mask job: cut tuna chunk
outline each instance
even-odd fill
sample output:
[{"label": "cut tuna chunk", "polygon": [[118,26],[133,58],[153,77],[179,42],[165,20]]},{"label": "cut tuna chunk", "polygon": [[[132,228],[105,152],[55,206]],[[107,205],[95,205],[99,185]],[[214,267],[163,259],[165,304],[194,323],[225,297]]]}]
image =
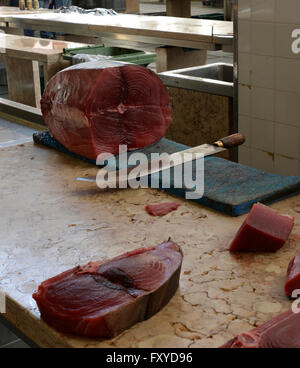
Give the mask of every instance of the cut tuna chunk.
[{"label": "cut tuna chunk", "polygon": [[119,145],[127,145],[128,150],[133,150],[156,143],[164,136],[171,122],[171,112],[169,95],[167,89],[157,75],[149,69],[135,65],[125,65],[112,61],[77,64],[56,74],[47,85],[41,101],[41,108],[45,121],[54,137],[63,145],[71,151],[78,154],[95,160],[100,153],[119,154]]},{"label": "cut tuna chunk", "polygon": [[296,314],[291,310],[279,315],[267,322],[247,333],[242,333],[222,346],[222,348],[300,348],[300,313]]},{"label": "cut tuna chunk", "polygon": [[43,320],[61,332],[93,337],[100,337],[104,338],[113,337],[117,335],[134,324],[149,318],[165,306],[174,294],[178,287],[182,260],[183,256],[179,246],[170,241],[149,249],[139,249],[122,255],[106,262],[92,262],[82,267],[77,267],[72,269],[41,283],[37,292],[32,295],[38,306]]},{"label": "cut tuna chunk", "polygon": [[148,204],[145,208],[148,213],[153,216],[163,216],[175,210],[177,210],[180,205],[180,203],[172,202],[168,202],[170,203],[164,203],[149,205]]},{"label": "cut tuna chunk", "polygon": [[236,235],[230,246],[230,252],[274,252],[281,248],[288,238],[294,224],[294,217],[280,214],[276,211],[266,206],[259,203],[255,203],[252,208],[251,211]]},{"label": "cut tuna chunk", "polygon": [[298,298],[300,295],[292,295],[293,291],[300,290],[300,253],[298,253],[291,261],[289,264],[287,272],[287,280],[285,286],[285,291],[288,297],[291,297]]}]

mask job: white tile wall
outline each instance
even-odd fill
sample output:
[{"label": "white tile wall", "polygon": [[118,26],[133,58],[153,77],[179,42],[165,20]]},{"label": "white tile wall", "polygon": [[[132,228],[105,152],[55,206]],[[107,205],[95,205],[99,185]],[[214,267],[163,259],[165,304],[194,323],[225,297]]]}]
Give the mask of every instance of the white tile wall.
[{"label": "white tile wall", "polygon": [[248,20],[250,20],[251,14],[251,0],[243,0],[245,1],[241,1],[239,5],[239,19]]},{"label": "white tile wall", "polygon": [[300,142],[300,128],[286,125],[282,124],[275,123],[275,153],[282,155],[286,157],[297,159],[299,158]]},{"label": "white tile wall", "polygon": [[[275,83],[274,76],[275,72],[274,57],[272,56],[265,56],[253,54],[251,57],[251,82],[253,86],[273,89],[275,87]],[[242,64],[243,59],[239,60]]]},{"label": "white tile wall", "polygon": [[275,32],[275,27],[274,23],[260,22],[256,22],[252,21],[250,26],[251,30],[251,36],[250,47],[251,53],[262,55],[274,55],[275,51],[275,37],[274,30]]},{"label": "white tile wall", "polygon": [[300,0],[238,0],[238,51],[239,107],[239,130],[246,135],[246,144],[239,149],[239,161],[244,164],[285,175],[300,175],[300,53],[294,54],[291,47],[294,40],[292,36],[293,29],[300,29]]},{"label": "white tile wall", "polygon": [[251,152],[251,166],[255,167],[256,168],[270,172],[274,172],[274,156],[268,152],[262,151],[263,150],[252,149]]},{"label": "white tile wall", "polygon": [[239,114],[246,115],[250,115],[251,99],[250,100],[251,94],[251,92],[249,87],[244,85],[239,85],[239,97],[238,95],[239,103]]},{"label": "white tile wall", "polygon": [[244,147],[251,147],[251,127],[252,129],[251,122],[251,117],[243,115],[239,115],[239,131],[245,136],[246,140],[243,146]]},{"label": "white tile wall", "polygon": [[295,60],[290,58],[281,58],[277,57],[279,58],[275,58],[275,86],[276,90],[280,90],[283,91],[300,93],[300,64],[299,60]]},{"label": "white tile wall", "polygon": [[251,116],[256,118],[273,121],[274,117],[275,101],[275,91],[271,89],[267,89],[258,87],[252,87],[251,94]]},{"label": "white tile wall", "polygon": [[275,121],[284,124],[288,124],[300,127],[300,94],[279,91],[275,91]]},{"label": "white tile wall", "polygon": [[244,165],[250,166],[252,165],[251,158],[251,149],[245,146],[241,146],[240,148],[239,146],[239,162]]},{"label": "white tile wall", "polygon": [[251,16],[252,20],[257,21],[272,22],[274,21],[275,13],[275,1],[277,0],[252,0],[251,2],[250,0],[251,6]]},{"label": "white tile wall", "polygon": [[251,55],[246,53],[241,53],[240,55],[240,59],[239,78],[239,83],[244,84],[250,85],[251,83]]},{"label": "white tile wall", "polygon": [[274,152],[274,123],[271,121],[252,118],[251,127],[251,137],[252,147],[257,149],[264,150],[270,152]]},{"label": "white tile wall", "polygon": [[246,20],[240,20],[238,24],[239,33],[238,44],[239,52],[249,53],[250,52],[251,34],[251,22],[250,22]]},{"label": "white tile wall", "polygon": [[295,23],[299,22],[300,6],[300,1],[298,0],[276,0],[275,15],[275,22],[278,23]]}]

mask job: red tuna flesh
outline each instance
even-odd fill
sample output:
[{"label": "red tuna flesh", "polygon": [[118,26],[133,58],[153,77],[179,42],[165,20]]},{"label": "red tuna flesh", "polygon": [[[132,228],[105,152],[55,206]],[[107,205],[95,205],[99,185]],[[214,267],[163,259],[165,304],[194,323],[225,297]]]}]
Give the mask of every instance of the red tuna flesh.
[{"label": "red tuna flesh", "polygon": [[285,291],[288,297],[291,297],[298,298],[299,295],[292,295],[294,290],[300,290],[300,253],[298,253],[291,261],[289,264],[287,272],[287,280],[285,286]]},{"label": "red tuna flesh", "polygon": [[247,333],[242,333],[222,346],[222,348],[300,348],[300,313],[296,314],[291,310],[290,310],[279,315],[267,322]]},{"label": "red tuna flesh", "polygon": [[272,252],[276,251],[282,247],[288,238],[294,224],[294,217],[280,214],[276,211],[260,203],[253,204],[253,206],[248,216],[242,225],[231,244],[230,249],[231,252]]},{"label": "red tuna flesh", "polygon": [[41,318],[53,327],[62,332],[91,337],[109,338],[117,335],[134,324],[149,318],[165,306],[177,290],[179,282],[181,265],[183,256],[179,246],[170,241],[149,249],[140,249],[127,253],[108,261],[102,262],[92,262],[82,267],[76,267],[41,283],[37,292],[33,294],[41,314]]},{"label": "red tuna flesh", "polygon": [[57,140],[71,151],[91,159],[95,160],[100,153],[118,154],[120,145],[127,145],[129,150],[133,150],[156,143],[164,136],[171,122],[171,112],[169,95],[167,89],[155,73],[148,69],[137,65],[123,65],[112,61],[103,63],[82,63],[66,69],[56,74],[47,85],[41,101],[41,108],[45,121],[49,128],[51,133]]},{"label": "red tuna flesh", "polygon": [[180,205],[180,203],[172,202],[168,202],[170,203],[163,203],[159,204],[147,205],[145,208],[148,213],[153,216],[163,216],[177,209]]}]

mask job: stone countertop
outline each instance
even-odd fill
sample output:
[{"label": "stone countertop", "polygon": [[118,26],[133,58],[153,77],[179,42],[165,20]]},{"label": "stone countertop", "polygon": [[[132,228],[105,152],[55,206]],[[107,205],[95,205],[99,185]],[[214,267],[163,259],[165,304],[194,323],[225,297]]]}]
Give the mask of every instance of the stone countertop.
[{"label": "stone countertop", "polygon": [[[0,289],[7,294],[7,309],[5,317],[36,343],[44,347],[217,347],[239,333],[249,330],[290,307],[291,302],[285,296],[284,285],[287,266],[290,260],[300,249],[300,196],[295,196],[271,206],[277,210],[295,216],[295,226],[289,240],[281,250],[274,254],[230,254],[227,249],[229,244],[245,217],[232,218],[188,201],[183,200],[178,210],[160,218],[152,217],[144,210],[146,204],[173,201],[174,197],[161,191],[152,189],[101,191],[92,184],[80,183],[75,180],[76,176],[92,175],[96,173],[97,168],[50,149],[28,144],[0,149],[0,209]],[[134,326],[112,340],[89,339],[59,333],[40,320],[40,315],[32,295],[42,281],[79,264],[110,258],[137,248],[157,245],[170,237],[182,247],[184,258],[179,289],[166,307],[150,319]]]}]

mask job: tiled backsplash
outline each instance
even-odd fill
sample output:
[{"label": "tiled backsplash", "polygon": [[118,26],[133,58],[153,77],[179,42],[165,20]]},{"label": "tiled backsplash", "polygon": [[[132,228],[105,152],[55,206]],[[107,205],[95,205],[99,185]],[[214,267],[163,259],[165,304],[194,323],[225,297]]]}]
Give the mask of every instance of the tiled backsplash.
[{"label": "tiled backsplash", "polygon": [[245,164],[279,174],[300,175],[300,53],[296,54],[292,52],[292,31],[300,28],[300,0],[238,0],[238,60],[239,104],[239,130],[246,135],[247,141],[245,145],[239,149],[239,161]]}]

